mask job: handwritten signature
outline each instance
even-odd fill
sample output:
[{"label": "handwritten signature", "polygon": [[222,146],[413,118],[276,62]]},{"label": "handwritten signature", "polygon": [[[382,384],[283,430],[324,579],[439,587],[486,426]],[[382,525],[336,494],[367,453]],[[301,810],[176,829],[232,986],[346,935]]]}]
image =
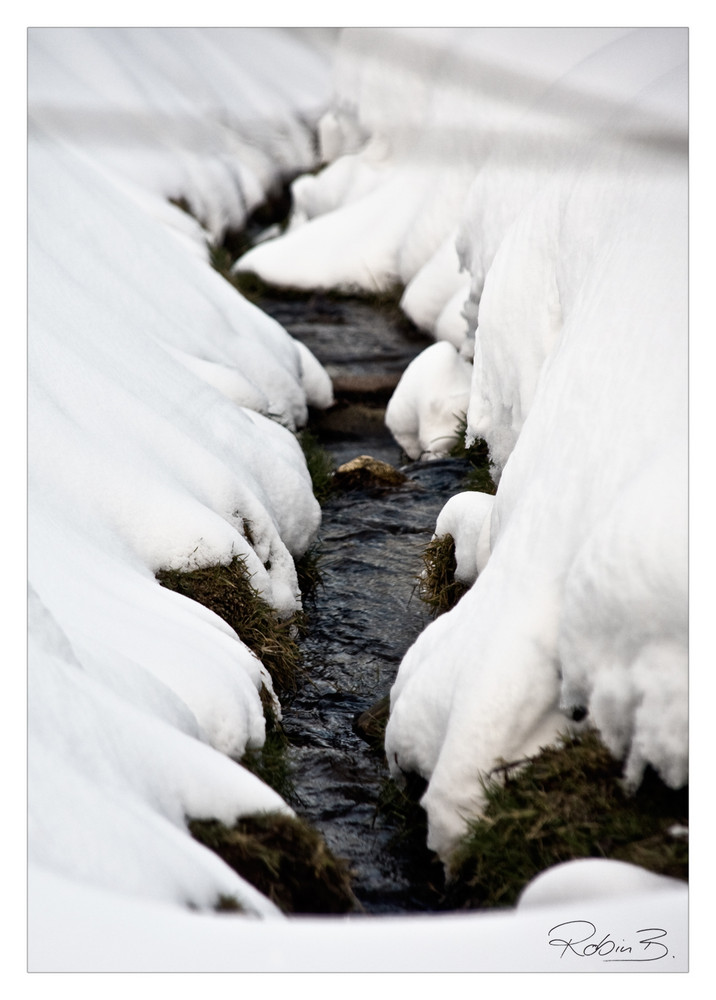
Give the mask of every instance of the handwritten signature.
[{"label": "handwritten signature", "polygon": [[660,928],[645,928],[637,930],[633,942],[627,943],[623,937],[620,944],[607,933],[601,936],[593,922],[585,920],[576,920],[558,924],[549,930],[549,945],[561,949],[560,959],[569,953],[580,958],[598,958],[605,962],[651,962],[660,960],[669,954],[669,949],[664,941],[668,932]]}]

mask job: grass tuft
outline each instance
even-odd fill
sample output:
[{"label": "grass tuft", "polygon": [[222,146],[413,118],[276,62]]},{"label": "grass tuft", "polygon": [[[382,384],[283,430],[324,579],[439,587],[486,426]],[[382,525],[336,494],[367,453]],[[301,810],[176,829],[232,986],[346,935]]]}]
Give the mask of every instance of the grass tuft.
[{"label": "grass tuft", "polygon": [[295,563],[299,587],[304,601],[314,596],[319,586],[323,586],[323,578],[320,567],[321,553],[318,545],[314,545]]},{"label": "grass tuft", "polygon": [[404,774],[404,784],[401,785],[391,779],[386,779],[382,784],[378,798],[377,811],[386,818],[395,829],[394,841],[398,844],[409,842],[424,845],[427,839],[427,816],[419,801],[426,789],[428,783],[416,773]]},{"label": "grass tuft", "polygon": [[297,804],[297,795],[290,764],[286,752],[289,745],[289,741],[280,723],[275,719],[272,707],[264,702],[264,713],[266,717],[266,733],[264,745],[259,750],[247,750],[241,760],[241,764],[279,794],[288,804]]},{"label": "grass tuft", "polygon": [[417,579],[416,590],[421,600],[426,603],[436,617],[454,607],[469,588],[455,579],[456,563],[454,539],[449,533],[432,539],[423,552],[424,569]]},{"label": "grass tuft", "polygon": [[193,218],[196,218],[187,199],[182,196],[178,197],[171,197],[168,199],[171,204]]},{"label": "grass tuft", "polygon": [[470,468],[463,483],[463,489],[483,492],[492,495],[496,494],[496,486],[490,471],[489,449],[485,441],[477,438],[468,448],[465,443],[467,428],[467,418],[465,413],[457,415],[458,423],[456,430],[457,440],[449,452],[452,457],[466,460],[469,464]]},{"label": "grass tuft", "polygon": [[350,877],[345,863],[330,852],[319,833],[298,818],[278,813],[271,813],[242,818],[230,827],[216,820],[188,820],[188,827],[193,837],[218,855],[235,871],[253,885],[286,913],[347,913],[359,909],[352,891]]},{"label": "grass tuft", "polygon": [[487,803],[483,817],[470,824],[469,832],[451,858],[449,866],[449,894],[453,906],[469,908],[512,906],[527,883],[542,871],[561,862],[579,858],[601,857],[627,861],[658,873],[686,880],[688,876],[688,841],[668,834],[673,824],[687,825],[688,790],[671,791],[650,771],[638,791],[632,795],[625,793],[621,779],[622,765],[613,758],[594,732],[575,738],[565,738],[560,746],[545,749],[521,765],[506,765],[501,770],[505,781],[486,783]]},{"label": "grass tuft", "polygon": [[244,912],[243,908],[234,895],[220,894],[214,907],[214,911],[218,913],[239,913]]},{"label": "grass tuft", "polygon": [[313,433],[308,430],[302,430],[296,435],[303,452],[311,479],[314,495],[322,506],[333,494],[335,490],[333,474],[335,470],[335,463],[331,455],[319,442]]},{"label": "grass tuft", "polygon": [[244,559],[235,556],[228,565],[215,565],[187,571],[173,570],[159,570],[155,576],[161,585],[196,601],[216,613],[233,628],[245,644],[253,651],[266,667],[270,674],[277,692],[295,691],[301,664],[301,654],[295,637],[297,628],[302,624],[302,616],[298,614],[282,620],[252,585]]},{"label": "grass tuft", "polygon": [[231,253],[226,247],[220,244],[210,243],[208,246],[210,263],[213,268],[232,284],[235,284],[231,270],[234,261]]}]

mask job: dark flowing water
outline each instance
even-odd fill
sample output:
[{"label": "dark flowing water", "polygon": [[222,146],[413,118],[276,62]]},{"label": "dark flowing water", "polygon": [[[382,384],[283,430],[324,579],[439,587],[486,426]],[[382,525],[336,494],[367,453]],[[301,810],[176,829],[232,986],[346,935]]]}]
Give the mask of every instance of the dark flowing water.
[{"label": "dark flowing water", "polygon": [[[413,589],[422,565],[421,554],[433,535],[436,518],[447,498],[460,490],[466,467],[462,461],[448,459],[402,466],[408,480],[401,487],[355,490],[333,497],[324,507],[319,549],[322,584],[305,606],[309,616],[308,636],[302,642],[306,676],[297,695],[284,706],[284,729],[291,743],[288,751],[300,814],[321,831],[332,851],[347,860],[355,875],[354,892],[367,913],[395,913],[436,908],[438,899],[425,863],[422,868],[393,844],[395,827],[377,806],[388,772],[382,753],[369,746],[354,729],[356,717],[389,693],[403,655],[431,618]],[[404,457],[383,425],[384,407],[398,378],[411,359],[428,343],[402,321],[362,302],[318,298],[308,301],[263,301],[259,304],[312,350],[333,377],[338,402],[331,412],[315,415],[311,428],[339,464],[364,453],[399,466]]]}]

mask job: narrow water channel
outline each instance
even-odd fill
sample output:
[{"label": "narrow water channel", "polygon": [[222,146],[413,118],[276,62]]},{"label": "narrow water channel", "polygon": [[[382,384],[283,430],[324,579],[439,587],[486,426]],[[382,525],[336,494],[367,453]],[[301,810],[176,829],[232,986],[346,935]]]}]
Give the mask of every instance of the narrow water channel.
[{"label": "narrow water channel", "polygon": [[332,376],[338,401],[330,412],[315,415],[311,429],[339,465],[363,453],[401,467],[408,480],[400,487],[354,490],[334,496],[324,507],[318,546],[322,584],[307,603],[309,630],[302,644],[306,675],[296,696],[284,705],[284,728],[290,742],[288,753],[299,813],[320,831],[335,854],[346,859],[354,875],[354,892],[367,913],[396,913],[438,908],[440,891],[433,885],[440,866],[405,856],[405,848],[395,846],[396,827],[377,806],[389,774],[381,751],[370,747],[355,729],[356,718],[389,692],[404,653],[431,619],[414,590],[423,551],[432,536],[436,519],[447,498],[460,490],[467,464],[454,459],[409,464],[383,424],[385,405],[400,374],[411,360],[428,342],[402,320],[364,302],[316,297],[308,301],[262,300],[259,304],[313,351]]}]

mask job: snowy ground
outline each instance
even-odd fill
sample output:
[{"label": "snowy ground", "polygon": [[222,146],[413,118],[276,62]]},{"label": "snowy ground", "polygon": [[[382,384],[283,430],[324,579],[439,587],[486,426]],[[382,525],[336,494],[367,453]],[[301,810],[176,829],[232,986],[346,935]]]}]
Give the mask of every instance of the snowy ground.
[{"label": "snowy ground", "polygon": [[[669,969],[686,968],[686,888],[646,879],[633,884],[607,862],[599,881],[614,897],[596,901],[582,867],[552,874],[549,891],[515,914],[394,921],[288,920],[186,833],[185,815],[232,818],[285,805],[233,760],[264,738],[259,689],[266,672],[221,619],[157,585],[153,572],[245,557],[268,601],[285,613],[299,601],[293,561],[314,538],[320,515],[292,429],[332,397],[327,374],[280,327],[241,299],[208,265],[205,241],[240,223],[282,173],[314,167],[310,132],[331,96],[328,35],[217,29],[32,29],[29,40],[29,783],[30,965],[32,969],[370,969],[567,968],[548,935],[559,922],[583,918],[652,955],[663,948],[631,940],[647,925],[667,931]],[[239,265],[286,284],[405,288],[405,310],[443,341],[396,394],[400,419],[424,453],[444,430],[446,397],[455,392],[504,473],[474,560],[480,576],[461,606],[427,630],[405,660],[394,692],[389,751],[431,779],[426,800],[433,844],[445,852],[459,832],[461,812],[479,807],[474,768],[532,747],[555,732],[572,706],[585,704],[614,747],[628,751],[631,776],[650,761],[675,785],[685,779],[685,223],[683,37],[600,29],[558,36],[456,32],[399,35],[347,32],[339,61],[336,102],[320,126],[328,170],[296,182],[298,213],[288,235],[252,251]],[[191,913],[187,903],[207,912],[219,893],[233,894],[266,922]],[[206,231],[166,201],[186,197]],[[530,170],[509,171],[515,148]],[[579,135],[568,129],[577,101]],[[459,272],[455,240],[470,274]],[[540,170],[556,178],[535,186]]]},{"label": "snowy ground", "polygon": [[[519,972],[542,971],[587,972],[685,971],[687,967],[687,894],[683,887],[636,869],[636,877],[626,878],[617,863],[585,861],[549,879],[554,891],[513,913],[369,918],[293,918],[280,925],[273,921],[240,920],[210,914],[192,915],[184,909],[103,892],[93,887],[66,884],[52,874],[42,873],[31,878],[30,965],[47,971],[85,971],[192,972]],[[598,865],[596,878],[581,866]],[[73,920],[66,920],[69,907],[74,911]]]}]

